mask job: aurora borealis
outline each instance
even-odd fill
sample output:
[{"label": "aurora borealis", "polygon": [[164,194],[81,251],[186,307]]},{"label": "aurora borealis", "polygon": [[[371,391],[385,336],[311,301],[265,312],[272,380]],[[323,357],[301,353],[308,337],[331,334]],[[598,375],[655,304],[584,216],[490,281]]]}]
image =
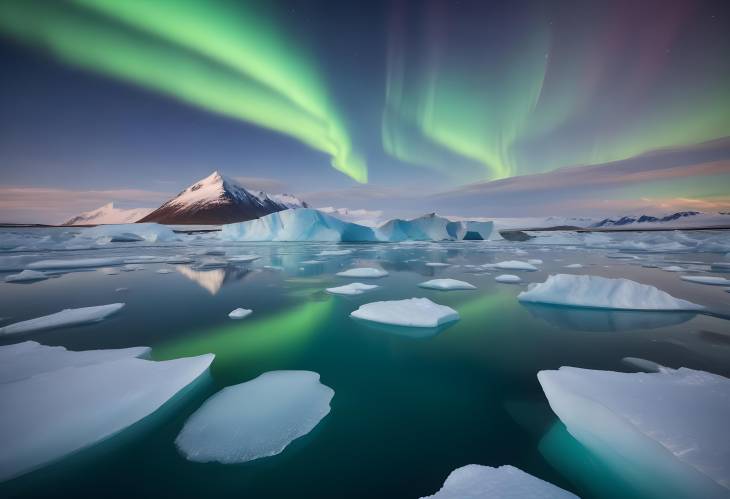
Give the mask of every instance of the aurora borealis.
[{"label": "aurora borealis", "polygon": [[[730,136],[730,7],[724,1],[521,1],[517,2],[457,1],[388,1],[376,2],[288,1],[278,2],[178,0],[145,1],[81,0],[62,1],[8,0],[0,2],[0,43],[10,60],[25,59],[30,67],[12,71],[1,101],[14,103],[0,124],[7,138],[0,138],[9,185],[36,184],[13,170],[15,163],[30,163],[24,170],[34,178],[83,165],[87,174],[109,153],[107,123],[92,127],[94,109],[69,109],[84,85],[94,85],[101,103],[119,101],[120,85],[131,93],[124,100],[144,121],[149,140],[114,135],[113,146],[133,151],[128,158],[111,159],[115,186],[142,188],[136,177],[154,167],[162,177],[176,179],[184,170],[187,181],[218,167],[235,175],[283,179],[290,190],[316,192],[367,184],[437,193],[470,184],[622,161],[659,151],[692,148]],[[730,182],[730,166],[690,182],[681,176],[651,188],[663,197],[718,198],[717,183]],[[79,151],[76,157],[34,147],[29,159],[28,135],[19,128],[18,121],[27,130],[46,127],[60,147]],[[40,121],[25,124],[25,115],[81,116],[75,130]],[[213,130],[226,129],[227,143],[210,146]],[[201,122],[203,126],[171,118],[175,108]],[[58,97],[41,110],[33,91]],[[147,119],[145,108],[150,101],[166,109]],[[195,136],[186,144],[154,136]],[[88,186],[104,189],[103,173]],[[636,185],[619,189],[621,198],[638,189]]]}]

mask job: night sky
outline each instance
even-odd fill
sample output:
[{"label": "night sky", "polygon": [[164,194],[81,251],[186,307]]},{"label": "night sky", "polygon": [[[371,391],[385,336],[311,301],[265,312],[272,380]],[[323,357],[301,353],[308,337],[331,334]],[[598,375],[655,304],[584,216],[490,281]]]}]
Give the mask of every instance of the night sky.
[{"label": "night sky", "polygon": [[714,211],[730,209],[730,1],[662,1],[459,2],[293,1],[260,2],[99,0],[53,1],[5,0],[0,2],[0,110],[0,220],[53,222],[113,200],[121,207],[154,206],[215,169],[253,188],[293,192],[314,205],[359,208],[411,216],[435,210],[447,215],[502,216],[617,214],[695,209]]}]

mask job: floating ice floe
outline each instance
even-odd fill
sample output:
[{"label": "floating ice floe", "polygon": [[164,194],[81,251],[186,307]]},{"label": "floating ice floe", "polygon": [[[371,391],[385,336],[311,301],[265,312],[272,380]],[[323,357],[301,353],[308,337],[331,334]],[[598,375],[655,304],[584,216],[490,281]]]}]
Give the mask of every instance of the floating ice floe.
[{"label": "floating ice floe", "polygon": [[444,278],[440,279],[435,279],[423,282],[419,284],[419,287],[431,289],[444,290],[469,290],[476,289],[475,286],[467,282],[449,278]]},{"label": "floating ice floe", "polygon": [[506,261],[499,262],[493,266],[501,270],[511,270],[534,271],[538,271],[537,267],[527,262],[516,260]]},{"label": "floating ice floe", "polygon": [[518,301],[579,307],[630,310],[703,310],[703,306],[681,299],[676,298],[653,286],[642,284],[626,279],[614,279],[597,276],[581,275],[558,274],[549,276],[545,282],[530,284],[527,290],[522,292],[518,295]]},{"label": "floating ice floe", "polygon": [[730,272],[730,262],[713,262],[710,267],[712,271],[719,272]]},{"label": "floating ice floe", "polygon": [[435,494],[420,499],[568,499],[579,499],[575,495],[512,466],[507,465],[496,468],[474,464],[470,464],[456,469],[450,473],[440,490]]},{"label": "floating ice floe", "polygon": [[543,264],[543,260],[541,259],[528,259],[527,262],[528,263],[532,265],[539,265]]},{"label": "floating ice floe", "polygon": [[658,267],[662,270],[670,272],[683,272],[687,270],[688,269],[679,266],[673,265],[674,266]]},{"label": "floating ice floe", "polygon": [[56,259],[38,261],[27,264],[25,268],[32,270],[63,270],[85,268],[91,268],[122,265],[124,260],[120,258],[84,258],[82,259],[66,259],[62,260]]},{"label": "floating ice floe", "polygon": [[0,384],[21,380],[42,373],[69,367],[77,367],[128,358],[148,358],[150,351],[150,347],[137,347],[122,349],[71,351],[59,346],[46,346],[33,341],[18,343],[0,347]]},{"label": "floating ice floe", "polygon": [[450,266],[450,264],[441,262],[428,262],[424,265],[431,267],[443,267]]},{"label": "floating ice floe", "polygon": [[681,279],[690,282],[704,284],[709,285],[730,286],[730,279],[720,277],[710,276],[684,276],[680,276]]},{"label": "floating ice floe", "polygon": [[163,268],[157,270],[156,273],[161,274],[167,274],[172,273],[171,269]]},{"label": "floating ice floe", "polygon": [[324,263],[323,261],[317,260],[304,260],[306,261],[301,261],[300,264],[305,265],[316,265]]},{"label": "floating ice floe", "polygon": [[568,269],[577,268],[583,268],[583,265],[579,263],[573,263],[575,264],[571,264],[565,265],[564,269],[565,268],[570,268]]},{"label": "floating ice floe", "polygon": [[326,291],[333,294],[350,295],[359,295],[371,290],[378,288],[380,286],[374,285],[370,285],[356,282],[338,287],[326,288]]},{"label": "floating ice floe", "polygon": [[107,275],[111,276],[115,275],[119,275],[120,273],[118,269],[113,267],[104,267],[98,270],[105,274],[103,275]]},{"label": "floating ice floe", "polygon": [[362,305],[350,314],[353,317],[364,320],[385,324],[413,327],[436,327],[449,322],[459,320],[458,312],[447,306],[437,304],[426,298],[411,298],[402,300],[372,302]]},{"label": "floating ice floe", "polygon": [[330,411],[330,403],[335,391],[319,382],[319,374],[308,371],[271,371],[247,382],[225,388],[208,399],[186,422],[175,443],[180,452],[190,461],[198,462],[241,463],[279,454],[294,440],[309,433]]},{"label": "floating ice floe", "polygon": [[125,272],[131,272],[140,270],[144,270],[145,268],[143,265],[139,264],[126,264],[119,268]]},{"label": "floating ice floe", "polygon": [[126,305],[123,303],[114,303],[106,305],[68,309],[52,314],[8,325],[0,328],[0,335],[14,334],[39,331],[64,327],[76,326],[98,322],[105,319],[118,311]]},{"label": "floating ice floe", "polygon": [[673,481],[675,497],[729,497],[730,489],[730,440],[727,436],[727,422],[730,418],[730,380],[714,374],[683,368],[677,370],[667,369],[657,373],[625,373],[562,367],[558,370],[540,371],[538,378],[551,407],[573,436],[589,449],[635,478]]},{"label": "floating ice floe", "polygon": [[246,317],[252,313],[252,310],[248,309],[240,308],[236,308],[228,314],[229,318],[234,319],[242,319]]},{"label": "floating ice floe", "polygon": [[342,277],[365,278],[377,278],[387,276],[388,272],[381,269],[369,267],[362,267],[358,268],[354,268],[341,272],[340,272],[335,275]]},{"label": "floating ice floe", "polygon": [[5,277],[5,282],[29,282],[43,280],[49,277],[45,272],[26,269],[17,274],[9,275]]},{"label": "floating ice floe", "polygon": [[[129,348],[121,353],[99,351],[86,353],[74,352],[74,357],[68,357],[72,353],[61,349],[55,353],[67,360],[54,361],[47,357],[52,354],[47,350],[32,357],[33,361],[59,365],[59,369],[43,372],[18,380],[0,384],[0,400],[4,401],[0,416],[0,482],[29,472],[111,437],[155,412],[165,403],[206,372],[214,357],[210,354],[188,358],[159,362],[134,358]],[[73,365],[79,358],[75,354],[85,355],[84,362],[98,358],[94,362],[83,365]]]},{"label": "floating ice floe", "polygon": [[120,224],[100,225],[92,228],[82,229],[79,233],[79,237],[93,239],[100,243],[117,242],[136,242],[140,241],[153,242],[160,242],[175,241],[179,239],[172,229],[166,226],[154,223],[133,223],[131,224]]},{"label": "floating ice floe", "polygon": [[348,255],[352,253],[352,250],[348,249],[345,249],[341,250],[326,250],[321,252],[316,255],[318,256],[341,256]]},{"label": "floating ice floe", "polygon": [[502,274],[495,277],[495,281],[497,282],[504,283],[518,283],[522,282],[522,280],[519,276],[508,274]]}]

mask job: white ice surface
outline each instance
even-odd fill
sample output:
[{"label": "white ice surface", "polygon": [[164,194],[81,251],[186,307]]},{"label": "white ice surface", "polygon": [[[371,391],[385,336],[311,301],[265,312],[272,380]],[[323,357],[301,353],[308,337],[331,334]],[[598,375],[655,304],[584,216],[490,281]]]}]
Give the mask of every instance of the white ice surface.
[{"label": "white ice surface", "polygon": [[24,270],[17,274],[9,275],[5,277],[5,282],[26,282],[42,280],[49,278],[47,274],[41,271],[29,270]]},{"label": "white ice surface", "polygon": [[503,274],[495,277],[495,281],[502,283],[518,283],[522,282],[522,280],[519,276],[508,274]]},{"label": "white ice surface", "polygon": [[77,367],[85,365],[94,364],[132,357],[143,358],[149,356],[150,347],[137,347],[122,349],[71,351],[59,346],[46,346],[33,341],[19,343],[0,347],[0,383],[6,383],[30,377],[34,375],[67,367]]},{"label": "white ice surface", "polygon": [[578,499],[575,495],[512,466],[506,465],[496,468],[474,464],[470,464],[456,469],[450,473],[440,490],[435,494],[420,499]]},{"label": "white ice surface", "polygon": [[341,272],[337,273],[336,275],[341,277],[364,278],[377,278],[387,276],[388,272],[381,269],[374,268],[370,267],[361,267],[359,268],[354,268]]},{"label": "white ice surface", "polygon": [[614,279],[597,276],[581,275],[558,274],[549,276],[545,282],[530,284],[527,290],[520,293],[517,299],[523,302],[529,302],[592,308],[635,310],[701,310],[705,307],[682,299],[676,298],[653,286],[642,284],[626,279]]},{"label": "white ice surface", "polygon": [[197,462],[241,463],[279,454],[294,440],[309,433],[330,411],[330,403],[335,391],[319,382],[319,374],[308,371],[273,371],[265,373],[250,381],[225,388],[208,399],[186,422],[175,443],[180,452],[189,460]]},{"label": "white ice surface", "polygon": [[439,279],[434,279],[420,283],[419,287],[431,289],[444,290],[468,290],[475,289],[477,287],[467,282],[449,278],[441,278]]},{"label": "white ice surface", "polygon": [[0,413],[0,482],[33,470],[108,438],[148,416],[205,372],[215,357],[211,354],[201,356],[160,362],[128,357],[111,361],[59,369],[12,382],[0,384],[0,398],[3,402],[3,409]]},{"label": "white ice surface", "polygon": [[391,325],[415,327],[436,327],[442,324],[460,319],[458,312],[447,306],[437,304],[426,298],[412,298],[401,300],[372,302],[362,305],[349,315],[356,318]]},{"label": "white ice surface", "polygon": [[[629,469],[635,466],[654,470],[666,479],[675,480],[684,488],[692,491],[694,497],[727,497],[730,493],[730,435],[727,430],[727,423],[730,419],[730,379],[710,373],[683,368],[655,373],[625,373],[562,367],[558,370],[540,371],[538,378],[551,407],[573,436],[594,452],[613,460],[618,459]],[[686,497],[678,489],[676,497]]]},{"label": "white ice surface", "polygon": [[535,271],[539,270],[535,266],[527,262],[516,260],[506,261],[499,262],[493,266],[501,270],[512,270]]},{"label": "white ice surface", "polygon": [[378,288],[380,286],[365,284],[357,282],[337,287],[327,288],[326,291],[333,294],[350,295],[359,295],[371,290]]},{"label": "white ice surface", "polygon": [[242,319],[246,317],[252,313],[253,311],[249,309],[240,308],[236,308],[228,314],[229,318],[234,319]]},{"label": "white ice surface", "polygon": [[76,326],[98,322],[117,312],[126,305],[123,303],[114,303],[112,304],[72,309],[65,309],[57,313],[11,324],[0,328],[0,335],[14,334],[38,331],[63,327]]}]

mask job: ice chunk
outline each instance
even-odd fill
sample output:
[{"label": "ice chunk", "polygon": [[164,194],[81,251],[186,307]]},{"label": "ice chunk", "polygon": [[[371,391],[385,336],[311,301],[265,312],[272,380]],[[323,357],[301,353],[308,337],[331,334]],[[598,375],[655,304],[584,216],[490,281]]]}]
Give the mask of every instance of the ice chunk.
[{"label": "ice chunk", "polygon": [[5,282],[26,282],[42,280],[49,278],[47,274],[41,271],[27,270],[23,270],[21,273],[9,275],[5,277]]},{"label": "ice chunk", "polygon": [[161,274],[167,274],[172,273],[171,269],[163,268],[157,270],[156,273]]},{"label": "ice chunk", "polygon": [[335,275],[342,277],[365,278],[377,278],[387,276],[388,272],[381,269],[374,268],[370,267],[361,267],[359,268],[354,268],[341,272],[340,272]]},{"label": "ice chunk", "polygon": [[137,347],[122,349],[75,351],[71,351],[59,346],[53,347],[40,344],[34,341],[27,341],[19,343],[0,347],[0,384],[24,379],[41,373],[48,372],[67,367],[76,367],[134,357],[145,358],[150,354],[150,347]]},{"label": "ice chunk", "polygon": [[730,493],[730,441],[727,437],[727,422],[730,418],[730,380],[714,374],[683,368],[655,373],[624,373],[563,367],[559,370],[539,371],[538,379],[553,410],[574,437],[593,452],[611,461],[618,460],[619,464],[636,476],[655,476],[677,482],[676,497],[727,497]]},{"label": "ice chunk", "polygon": [[197,462],[241,463],[279,454],[294,440],[309,433],[330,411],[330,403],[335,391],[319,382],[319,374],[308,371],[271,371],[247,382],[225,388],[208,399],[186,422],[175,443],[180,452],[189,460]]},{"label": "ice chunk", "polygon": [[78,236],[82,237],[95,239],[99,242],[135,242],[139,241],[156,242],[166,242],[179,240],[178,236],[173,230],[166,226],[155,223],[132,223],[126,224],[100,225],[92,228],[82,229]]},{"label": "ice chunk", "polygon": [[456,469],[450,473],[440,490],[435,494],[420,499],[578,499],[575,495],[556,486],[524,472],[517,468],[507,465],[496,468],[474,464],[470,464]]},{"label": "ice chunk", "polygon": [[341,250],[326,250],[321,252],[316,255],[318,256],[340,256],[347,255],[352,253],[352,250],[348,249],[345,249]]},{"label": "ice chunk", "polygon": [[520,293],[517,299],[523,302],[529,302],[580,307],[631,310],[703,310],[703,306],[681,299],[676,298],[653,286],[642,284],[626,279],[615,279],[596,276],[581,275],[558,274],[549,276],[544,283],[534,283],[529,285],[528,290]]},{"label": "ice chunk", "polygon": [[528,263],[532,265],[539,265],[543,264],[543,260],[541,259],[528,259],[527,262]]},{"label": "ice chunk", "polygon": [[475,286],[467,282],[449,278],[445,278],[441,279],[435,279],[420,283],[418,287],[441,290],[467,290],[476,289]]},{"label": "ice chunk", "polygon": [[337,287],[327,288],[326,291],[333,294],[350,295],[359,295],[365,292],[378,288],[379,286],[375,285],[371,285],[360,283],[355,282],[350,284]]},{"label": "ice chunk", "polygon": [[27,269],[36,270],[62,270],[84,268],[91,268],[120,265],[123,264],[123,259],[119,258],[85,258],[83,259],[70,259],[60,260],[56,259],[48,260],[43,260],[31,263],[26,266]]},{"label": "ice chunk", "polygon": [[672,266],[660,267],[661,269],[662,270],[670,272],[682,272],[688,270],[684,268],[679,266],[674,265]]},{"label": "ice chunk", "polygon": [[426,298],[412,298],[401,300],[372,302],[362,305],[350,314],[352,317],[384,324],[414,327],[437,327],[445,323],[458,320],[459,316],[458,312],[449,307],[437,304]]},{"label": "ice chunk", "polygon": [[573,263],[575,264],[571,264],[565,265],[565,268],[583,268],[583,265],[579,263]]},{"label": "ice chunk", "polygon": [[435,267],[445,267],[450,265],[451,264],[440,262],[429,262],[425,263],[426,266]]},{"label": "ice chunk", "polygon": [[0,335],[31,332],[66,327],[75,326],[98,322],[115,313],[126,305],[123,303],[114,303],[112,304],[72,309],[65,309],[56,313],[8,325],[0,328]]},{"label": "ice chunk", "polygon": [[0,482],[31,471],[110,437],[153,413],[180,391],[206,372],[214,357],[208,354],[202,356],[159,362],[130,358],[59,369],[12,382],[0,384],[0,398],[3,402],[3,409],[0,413]]},{"label": "ice chunk", "polygon": [[730,279],[720,277],[710,276],[686,276],[682,275],[684,276],[680,276],[681,279],[690,282],[711,285],[727,286],[730,285]]},{"label": "ice chunk", "polygon": [[511,260],[509,261],[503,261],[495,264],[495,268],[503,270],[512,270],[535,271],[539,270],[535,266],[527,262],[516,260]]},{"label": "ice chunk", "polygon": [[519,276],[508,274],[502,274],[500,275],[495,277],[495,281],[502,283],[518,283],[522,282],[522,280]]},{"label": "ice chunk", "polygon": [[252,310],[248,309],[240,308],[236,308],[228,314],[229,318],[234,319],[242,319],[246,317],[252,313]]}]

